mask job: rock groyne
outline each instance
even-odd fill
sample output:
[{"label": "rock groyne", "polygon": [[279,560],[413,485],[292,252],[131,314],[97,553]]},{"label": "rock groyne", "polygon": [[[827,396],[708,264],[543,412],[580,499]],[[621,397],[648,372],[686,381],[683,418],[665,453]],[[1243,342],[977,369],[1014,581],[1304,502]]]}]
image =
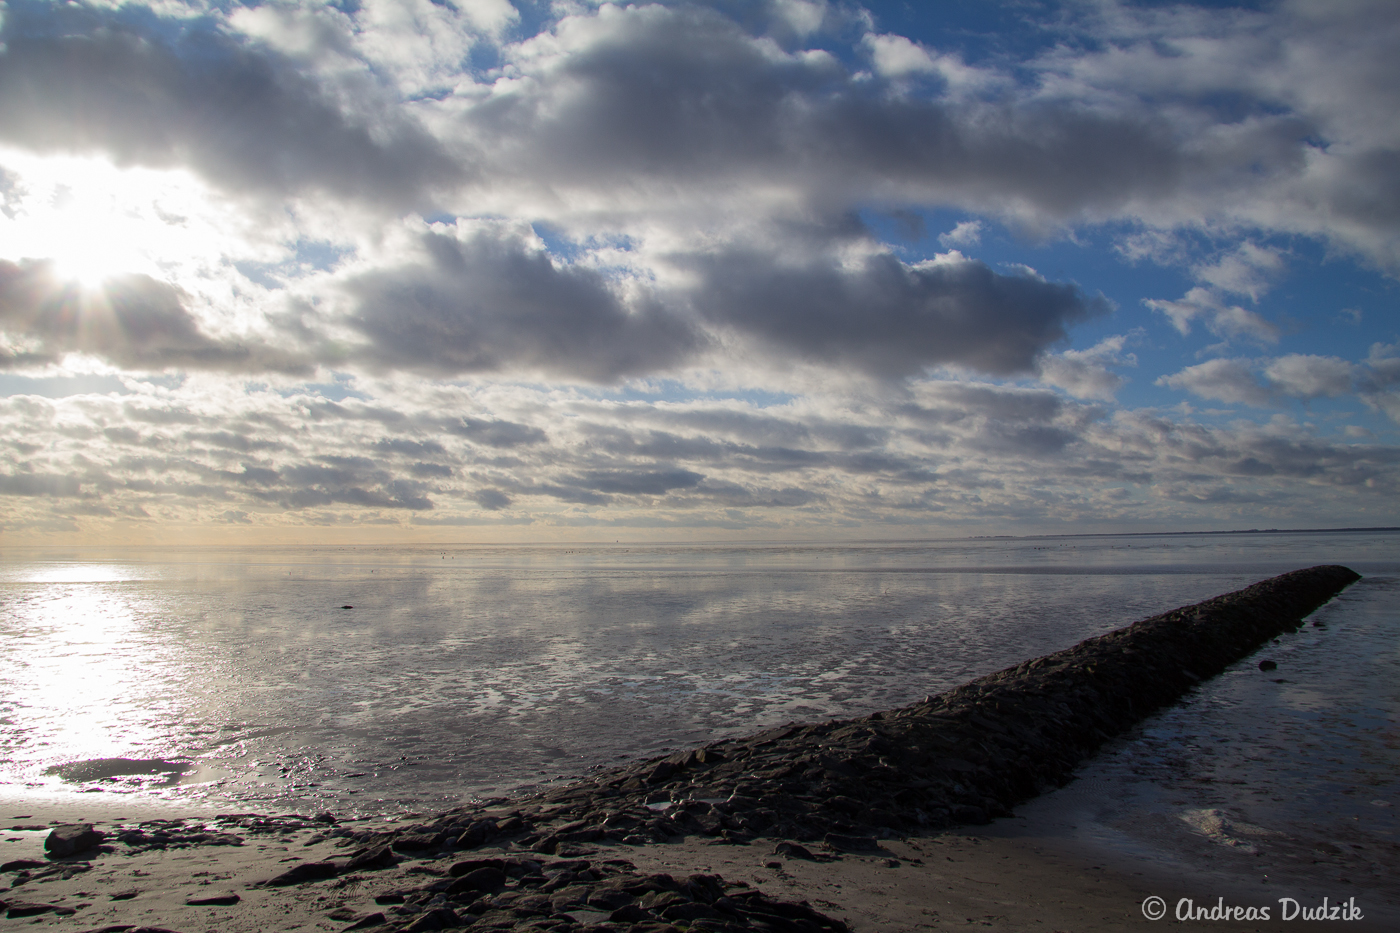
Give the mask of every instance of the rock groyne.
[{"label": "rock groyne", "polygon": [[837,850],[871,846],[877,837],[989,820],[1047,789],[1064,784],[1097,747],[1286,631],[1296,629],[1304,618],[1360,576],[1344,566],[1320,566],[1284,574],[1225,595],[1167,612],[979,679],[907,707],[858,718],[805,725],[794,724],[601,773],[505,806],[459,809],[384,844],[470,848],[492,839],[512,838],[519,847],[565,856],[571,846],[601,841],[642,843],[700,834],[741,842],[761,835],[807,842],[821,840]]}]

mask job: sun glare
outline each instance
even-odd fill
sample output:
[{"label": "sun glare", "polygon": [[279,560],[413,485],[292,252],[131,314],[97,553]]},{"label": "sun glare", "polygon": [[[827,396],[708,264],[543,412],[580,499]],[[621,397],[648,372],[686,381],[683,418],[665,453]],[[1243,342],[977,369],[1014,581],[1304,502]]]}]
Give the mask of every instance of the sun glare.
[{"label": "sun glare", "polygon": [[201,185],[184,172],[118,167],[103,159],[73,156],[37,157],[31,154],[0,150],[0,166],[12,180],[5,198],[6,214],[0,218],[0,259],[50,261],[57,281],[95,290],[114,276],[142,274],[165,278],[182,266],[220,255],[209,239],[213,226],[200,220],[208,213],[207,197]]}]

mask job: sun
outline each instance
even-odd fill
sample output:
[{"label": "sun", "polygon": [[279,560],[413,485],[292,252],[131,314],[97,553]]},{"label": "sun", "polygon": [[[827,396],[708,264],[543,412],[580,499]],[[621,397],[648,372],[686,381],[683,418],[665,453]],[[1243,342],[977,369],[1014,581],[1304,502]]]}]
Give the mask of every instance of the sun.
[{"label": "sun", "polygon": [[5,212],[0,218],[0,259],[47,262],[57,283],[97,291],[116,277],[137,274],[166,278],[182,267],[219,255],[219,245],[209,242],[214,225],[200,220],[208,215],[207,191],[185,172],[116,166],[100,156],[42,155],[0,150],[0,171],[13,180],[3,193]]},{"label": "sun", "polygon": [[140,234],[128,217],[113,209],[109,199],[92,197],[89,191],[87,197],[54,207],[45,225],[50,227],[47,252],[56,278],[61,282],[76,284],[88,290],[96,290],[112,278],[125,274],[147,272],[150,264],[139,248]]}]

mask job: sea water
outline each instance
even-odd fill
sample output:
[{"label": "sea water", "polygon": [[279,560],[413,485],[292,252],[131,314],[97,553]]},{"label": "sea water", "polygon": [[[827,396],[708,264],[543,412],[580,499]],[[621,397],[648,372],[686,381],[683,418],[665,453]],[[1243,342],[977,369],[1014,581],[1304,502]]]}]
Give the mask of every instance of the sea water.
[{"label": "sea water", "polygon": [[[1389,532],[1057,537],[827,545],[356,548],[125,550],[54,549],[0,552],[0,797],[101,794],[103,800],[158,801],[241,810],[388,814],[516,794],[622,762],[793,721],[816,721],[894,707],[1154,614],[1236,589],[1281,572],[1321,563],[1347,563],[1376,586],[1400,578],[1400,534]],[[1396,611],[1371,602],[1375,638],[1349,641],[1346,603],[1331,608],[1333,624],[1314,639],[1344,663],[1400,636]],[[1355,740],[1385,763],[1400,763],[1394,735],[1400,697],[1366,708],[1389,724]],[[1312,787],[1336,776],[1290,772],[1288,780]],[[1360,683],[1342,680],[1334,689],[1358,693]]]}]

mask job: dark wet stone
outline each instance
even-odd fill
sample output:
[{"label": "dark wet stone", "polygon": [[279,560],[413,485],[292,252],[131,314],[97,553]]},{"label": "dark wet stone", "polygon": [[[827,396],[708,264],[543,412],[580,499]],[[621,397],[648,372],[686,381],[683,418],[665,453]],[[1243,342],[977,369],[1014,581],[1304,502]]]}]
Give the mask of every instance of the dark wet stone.
[{"label": "dark wet stone", "polygon": [[789,858],[813,861],[815,857],[812,852],[803,846],[797,843],[789,841],[785,841],[777,844],[773,850],[773,854],[778,855],[782,855]]},{"label": "dark wet stone", "polygon": [[983,808],[972,805],[957,805],[951,809],[951,816],[956,822],[975,825],[984,825],[990,823],[991,819]]},{"label": "dark wet stone", "polygon": [[877,851],[880,847],[878,842],[874,837],[849,835],[834,832],[825,834],[823,841],[829,846],[837,851],[850,852],[862,852]]},{"label": "dark wet stone", "polygon": [[724,919],[724,915],[713,908],[706,905],[694,902],[684,902],[670,905],[660,912],[661,918],[673,922],[684,921],[688,922],[703,919]]},{"label": "dark wet stone", "polygon": [[100,844],[104,838],[104,834],[93,829],[92,824],[71,824],[54,827],[45,840],[44,847],[49,856],[53,858],[62,858],[83,852]]},{"label": "dark wet stone", "polygon": [[496,824],[496,834],[500,836],[510,836],[517,835],[523,832],[528,828],[526,823],[518,817],[509,817]]},{"label": "dark wet stone", "polygon": [[49,863],[31,859],[18,859],[0,864],[0,872],[8,872],[47,867],[45,866]]},{"label": "dark wet stone", "polygon": [[586,900],[587,906],[601,910],[613,911],[631,903],[635,900],[633,896],[621,890],[604,888],[600,890],[595,890],[589,894]]},{"label": "dark wet stone", "polygon": [[[484,868],[504,869],[505,860],[500,858],[486,858],[460,861],[452,865],[448,870],[449,876],[456,878]],[[583,863],[586,868],[587,863]]]},{"label": "dark wet stone", "polygon": [[448,895],[457,895],[468,892],[484,892],[493,893],[504,889],[507,882],[507,875],[500,868],[484,867],[467,873],[454,880],[447,889]]},{"label": "dark wet stone", "polygon": [[423,931],[433,931],[453,928],[462,926],[462,921],[454,911],[449,908],[439,907],[428,910],[420,915],[404,929],[406,933],[423,933]]},{"label": "dark wet stone", "polygon": [[347,873],[366,870],[375,870],[392,868],[399,862],[388,845],[381,845],[353,857],[345,866],[343,871]]},{"label": "dark wet stone", "polygon": [[1277,663],[1272,660],[1263,660],[1258,663],[1259,670],[1264,671],[1272,671],[1277,669]]},{"label": "dark wet stone", "polygon": [[404,834],[395,839],[392,844],[392,850],[402,852],[418,852],[426,850],[439,848],[445,837],[441,834]]},{"label": "dark wet stone", "polygon": [[481,820],[471,824],[456,838],[456,845],[461,848],[475,848],[483,844],[490,837],[495,827],[494,821],[488,820]]},{"label": "dark wet stone", "polygon": [[328,862],[300,864],[271,879],[261,882],[262,886],[276,887],[287,886],[332,878],[339,874],[339,868],[334,863]]},{"label": "dark wet stone", "polygon": [[191,906],[230,906],[238,903],[241,899],[237,893],[225,893],[222,894],[186,898],[185,904]]},{"label": "dark wet stone", "polygon": [[627,904],[612,911],[608,918],[610,922],[619,923],[639,923],[656,920],[655,916],[648,911],[635,904]]}]

